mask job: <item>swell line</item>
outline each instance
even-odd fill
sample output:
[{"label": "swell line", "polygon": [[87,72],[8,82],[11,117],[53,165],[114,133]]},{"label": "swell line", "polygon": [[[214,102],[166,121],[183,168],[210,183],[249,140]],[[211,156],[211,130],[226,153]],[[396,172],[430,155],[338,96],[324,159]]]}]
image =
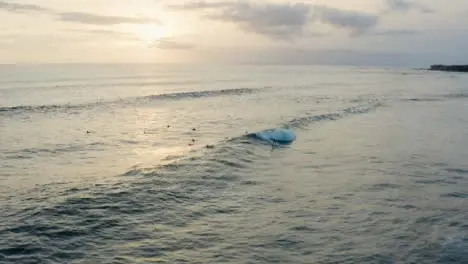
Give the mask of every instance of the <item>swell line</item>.
[{"label": "swell line", "polygon": [[247,88],[237,88],[233,89],[213,90],[186,92],[181,92],[160,94],[137,97],[130,98],[111,101],[77,104],[64,104],[42,105],[23,105],[8,107],[0,107],[0,115],[30,113],[45,113],[49,112],[75,110],[86,109],[96,107],[102,105],[108,105],[122,103],[132,103],[145,102],[157,100],[174,100],[193,99],[206,97],[210,97],[234,95],[240,95],[253,93],[261,89]]},{"label": "swell line", "polygon": [[400,99],[403,101],[410,102],[437,102],[451,100],[457,100],[467,99],[468,97],[468,93],[464,92],[458,92],[454,93],[451,93],[440,95],[421,97],[417,97]]},{"label": "swell line", "polygon": [[309,115],[301,117],[295,118],[283,124],[283,126],[289,127],[302,128],[307,128],[310,124],[323,121],[330,121],[342,119],[352,115],[362,114],[370,112],[384,105],[380,100],[372,100],[366,104],[358,105],[342,109],[336,112],[328,113],[317,115]]},{"label": "swell line", "polygon": [[[33,90],[42,89],[52,88],[59,89],[68,89],[88,87],[90,88],[95,87],[132,87],[139,86],[137,87],[150,86],[158,86],[189,85],[200,84],[200,81],[196,80],[166,81],[160,80],[162,81],[151,81],[117,82],[106,82],[84,83],[60,84],[61,83],[49,84],[46,83],[42,85],[36,86],[17,87],[13,86],[13,88],[18,89],[35,89]],[[241,81],[245,80],[219,79],[209,82],[212,83],[227,83]],[[10,84],[15,84],[15,82],[8,82],[0,83],[1,85]],[[16,84],[28,84],[27,82],[16,82]],[[79,79],[74,81],[80,81]],[[67,79],[63,81],[68,81]],[[29,83],[34,83],[33,81]]]}]

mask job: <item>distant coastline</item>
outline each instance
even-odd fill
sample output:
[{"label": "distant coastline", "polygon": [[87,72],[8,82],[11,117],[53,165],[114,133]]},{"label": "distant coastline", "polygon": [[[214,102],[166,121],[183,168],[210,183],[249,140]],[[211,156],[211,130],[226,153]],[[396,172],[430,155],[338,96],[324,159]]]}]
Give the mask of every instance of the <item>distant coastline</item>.
[{"label": "distant coastline", "polygon": [[468,65],[447,65],[438,64],[434,65],[431,65],[429,69],[428,70],[436,71],[440,71],[457,72],[468,72]]}]

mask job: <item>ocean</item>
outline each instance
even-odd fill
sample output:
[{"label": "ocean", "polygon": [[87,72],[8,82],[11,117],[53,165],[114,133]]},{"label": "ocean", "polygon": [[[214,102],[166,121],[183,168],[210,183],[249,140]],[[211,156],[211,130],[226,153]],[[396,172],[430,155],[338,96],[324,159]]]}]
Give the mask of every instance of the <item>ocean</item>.
[{"label": "ocean", "polygon": [[[468,75],[461,73],[433,72],[415,69],[337,66],[244,66],[144,65],[4,65],[0,68],[0,263],[353,263],[468,263]],[[277,146],[248,137],[249,133],[288,126],[297,136],[291,145]]]}]

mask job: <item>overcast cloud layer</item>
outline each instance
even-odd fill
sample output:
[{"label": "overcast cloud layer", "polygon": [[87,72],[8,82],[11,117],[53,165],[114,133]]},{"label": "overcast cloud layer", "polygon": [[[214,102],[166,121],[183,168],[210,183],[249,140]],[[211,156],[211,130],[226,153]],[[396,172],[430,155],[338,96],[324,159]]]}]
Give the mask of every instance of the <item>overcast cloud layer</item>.
[{"label": "overcast cloud layer", "polygon": [[[116,0],[111,3],[106,0],[72,0],[68,1],[46,0],[0,0],[0,58],[2,62],[180,62],[239,61],[243,58],[260,63],[304,63],[329,62],[334,64],[349,61],[352,56],[354,64],[359,56],[364,64],[368,61],[378,62],[381,54],[381,64],[409,64],[406,60],[394,61],[400,58],[411,58],[415,65],[432,59],[440,63],[466,59],[468,64],[468,56],[462,47],[468,46],[468,38],[463,30],[468,20],[468,1],[453,0],[448,3],[436,0],[312,0],[297,1],[275,0],[213,0],[185,1],[181,0],[167,1],[145,0],[136,1]],[[151,30],[165,32],[160,34]]]}]

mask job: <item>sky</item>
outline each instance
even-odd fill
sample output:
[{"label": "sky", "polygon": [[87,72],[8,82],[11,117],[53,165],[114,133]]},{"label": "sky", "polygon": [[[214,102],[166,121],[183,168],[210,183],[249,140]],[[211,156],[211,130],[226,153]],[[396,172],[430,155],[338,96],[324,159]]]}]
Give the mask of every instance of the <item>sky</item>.
[{"label": "sky", "polygon": [[276,0],[199,0],[195,1],[171,0],[0,0],[0,63],[242,63],[265,64],[325,64],[426,66],[436,63],[468,63],[468,35],[465,28],[468,23],[468,0],[308,0],[298,1]]}]

